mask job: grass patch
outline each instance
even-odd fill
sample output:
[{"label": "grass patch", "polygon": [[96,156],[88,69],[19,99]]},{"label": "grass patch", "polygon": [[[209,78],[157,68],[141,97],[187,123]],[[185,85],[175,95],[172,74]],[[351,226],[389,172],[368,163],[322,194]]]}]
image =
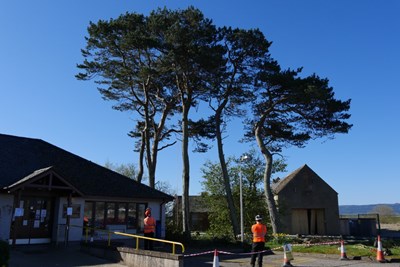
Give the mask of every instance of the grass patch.
[{"label": "grass patch", "polygon": [[381,216],[380,219],[380,223],[385,224],[400,224],[400,216]]},{"label": "grass patch", "polygon": [[[277,234],[273,235],[269,235],[267,238],[266,248],[278,251],[282,251],[282,244],[292,244],[293,253],[331,254],[340,257],[340,240],[336,238],[318,237],[302,237],[283,234]],[[230,250],[239,248],[245,251],[251,251],[251,243],[248,239],[243,245],[241,242],[227,238],[216,238],[206,234],[202,234],[200,235],[194,235],[190,241],[184,241],[185,246],[189,248],[202,249],[215,249],[222,248]],[[345,241],[345,245],[346,255],[349,257],[368,257],[375,258],[377,254],[376,248],[374,245],[374,238],[367,240],[349,240]],[[388,258],[400,258],[400,240],[392,239],[383,239],[382,241],[383,251],[389,252]],[[327,244],[321,245],[321,243],[332,243],[337,242],[336,244]]]},{"label": "grass patch", "polygon": [[[285,243],[289,243],[292,244],[292,249],[294,253],[304,253],[327,254],[331,254],[340,256],[340,243],[329,245],[319,245],[319,243],[330,242],[338,242],[338,240],[324,240],[318,239],[305,242],[302,239],[294,238],[291,240],[285,237]],[[370,257],[374,258],[377,254],[377,250],[373,243],[373,239],[368,241],[360,242],[345,242],[345,248],[347,256],[352,257]],[[385,240],[381,242],[383,246],[383,251],[388,252],[390,257],[400,257],[400,240]],[[266,244],[273,249],[278,247],[281,252],[283,248],[279,248],[279,244],[276,239],[271,241]]]},{"label": "grass patch", "polygon": [[[293,249],[294,252],[305,253],[332,254],[335,254],[340,255],[340,246],[339,244],[337,245],[313,246],[305,247],[307,246],[295,246]],[[376,251],[374,247],[369,247],[364,245],[358,244],[354,245],[345,245],[346,253],[349,256],[360,256],[364,257],[369,256],[376,256]]]}]

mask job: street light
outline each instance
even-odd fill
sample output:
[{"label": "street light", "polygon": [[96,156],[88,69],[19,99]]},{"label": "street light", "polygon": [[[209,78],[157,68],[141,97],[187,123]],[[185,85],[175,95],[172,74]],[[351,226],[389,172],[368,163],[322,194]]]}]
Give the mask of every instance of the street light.
[{"label": "street light", "polygon": [[[242,171],[240,167],[239,173],[239,177],[240,193],[240,218],[241,236],[241,241],[243,244],[244,240],[244,229],[243,210],[243,201],[242,182]],[[241,156],[240,161],[243,162],[247,162],[249,159],[250,161],[250,156],[246,154],[245,154]]]}]

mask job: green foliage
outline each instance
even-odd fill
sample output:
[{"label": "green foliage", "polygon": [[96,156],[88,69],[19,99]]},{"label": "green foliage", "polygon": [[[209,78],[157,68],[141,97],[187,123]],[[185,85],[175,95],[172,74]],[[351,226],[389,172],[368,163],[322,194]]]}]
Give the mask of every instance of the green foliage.
[{"label": "green foliage", "polygon": [[[262,189],[262,161],[259,159],[254,151],[250,151],[253,156],[248,162],[242,162],[238,159],[233,158],[229,158],[227,162],[228,173],[231,181],[231,189],[234,200],[234,204],[238,215],[240,215],[239,208],[240,210],[240,175],[242,175],[243,205],[244,231],[246,236],[251,236],[250,228],[254,221],[255,215],[259,214],[268,219],[268,212]],[[207,161],[202,168],[203,178],[202,184],[204,193],[203,195],[204,203],[208,208],[209,214],[210,228],[207,234],[215,238],[226,238],[230,239],[234,238],[232,232],[231,225],[224,186],[220,164]],[[234,165],[235,163],[241,165]]]},{"label": "green foliage", "polygon": [[400,224],[400,216],[382,216],[378,217],[380,218],[380,223],[389,224]]},{"label": "green foliage", "polygon": [[[138,118],[136,133],[129,135],[137,139],[136,147],[140,152],[140,160],[146,159],[150,185],[154,185],[158,151],[175,144],[170,139],[174,133],[182,134],[183,178],[184,199],[188,199],[190,174],[189,176],[188,138],[196,141],[196,151],[206,152],[209,146],[199,139],[214,138],[213,125],[202,119],[192,124],[188,113],[190,108],[198,106],[201,101],[206,102],[215,113],[216,135],[222,141],[221,134],[227,122],[223,117],[247,115],[245,111],[251,111],[252,115],[245,117],[247,127],[246,140],[252,142],[256,141],[267,162],[265,170],[245,168],[231,170],[233,198],[238,206],[238,176],[242,171],[244,184],[245,224],[247,230],[256,213],[266,217],[268,213],[263,201],[268,200],[272,221],[280,223],[269,185],[274,162],[272,156],[291,145],[302,147],[310,140],[321,137],[332,137],[337,133],[347,133],[352,126],[345,121],[349,119],[350,100],[341,101],[334,98],[333,88],[329,86],[328,79],[321,78],[314,74],[303,78],[302,68],[284,70],[269,54],[270,43],[259,30],[233,29],[229,27],[218,28],[195,7],[182,10],[157,9],[146,16],[134,13],[127,13],[108,21],[101,20],[96,23],[91,22],[88,28],[87,45],[82,51],[84,61],[77,65],[81,72],[75,76],[80,80],[94,80],[103,98],[114,102],[113,108],[122,111],[133,111]],[[211,230],[215,234],[229,236],[229,230],[222,230],[221,224],[229,223],[228,212],[221,212],[221,204],[226,206],[224,190],[210,191],[209,203],[220,200],[219,205],[210,205],[213,209],[210,214],[212,221]],[[261,173],[266,173],[266,192],[260,189]],[[224,184],[218,173],[211,179],[218,185]],[[174,117],[177,112],[181,114],[181,125],[177,125]],[[183,206],[184,219],[188,220],[188,208]],[[223,155],[221,142],[219,154]],[[183,229],[189,228],[185,221]]]},{"label": "green foliage", "polygon": [[6,241],[0,240],[0,266],[8,266],[8,264],[10,257],[10,249],[9,245]]},{"label": "green foliage", "polygon": [[127,164],[115,164],[109,161],[108,161],[104,164],[104,168],[105,167],[116,172],[121,174],[134,180],[136,179],[137,170],[134,164],[129,163]]},{"label": "green foliage", "polygon": [[376,213],[380,215],[381,216],[391,216],[395,215],[394,209],[388,205],[376,205],[371,212],[372,213]]},{"label": "green foliage", "polygon": [[[340,255],[340,244],[338,240],[327,238],[314,238],[305,240],[294,236],[290,236],[283,234],[275,234],[268,239],[267,246],[277,250],[282,250],[281,246],[284,244],[292,244],[293,253],[302,253],[331,254]],[[347,257],[376,257],[376,248],[374,245],[374,240],[370,239],[371,240],[355,241],[345,241],[345,246]],[[382,245],[384,250],[389,249],[392,257],[396,257],[400,256],[400,242],[397,240],[390,239],[386,240],[382,240]],[[336,242],[336,244],[321,244],[324,243],[330,243],[332,242]]]},{"label": "green foliage", "polygon": [[285,234],[283,233],[271,233],[271,235],[269,236],[267,236],[268,243],[272,246],[272,245],[277,246],[275,245],[292,244],[298,243],[300,242],[298,238],[294,236]]}]

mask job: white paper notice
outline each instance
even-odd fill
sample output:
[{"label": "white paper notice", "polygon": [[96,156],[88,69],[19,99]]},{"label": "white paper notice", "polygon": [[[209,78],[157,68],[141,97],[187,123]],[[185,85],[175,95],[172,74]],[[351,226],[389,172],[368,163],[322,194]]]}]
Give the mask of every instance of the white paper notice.
[{"label": "white paper notice", "polygon": [[71,216],[73,211],[73,208],[72,207],[68,207],[67,210],[67,215]]},{"label": "white paper notice", "polygon": [[24,212],[24,209],[22,208],[16,208],[15,211],[15,217],[19,217],[23,216]]}]

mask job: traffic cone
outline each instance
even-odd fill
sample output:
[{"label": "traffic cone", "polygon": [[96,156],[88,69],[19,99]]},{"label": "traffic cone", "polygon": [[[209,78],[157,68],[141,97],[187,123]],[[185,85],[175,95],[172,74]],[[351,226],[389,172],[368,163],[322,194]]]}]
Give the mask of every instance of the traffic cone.
[{"label": "traffic cone", "polygon": [[284,256],[283,263],[282,267],[287,267],[294,266],[289,262],[294,259],[292,254],[291,247],[290,245],[286,244],[283,247],[284,252]]},{"label": "traffic cone", "polygon": [[341,255],[340,260],[348,260],[346,253],[346,251],[344,246],[344,242],[345,241],[341,240],[341,246],[340,251],[341,249]]},{"label": "traffic cone", "polygon": [[385,263],[387,261],[384,259],[384,255],[383,253],[381,240],[380,235],[378,235],[377,246],[377,256],[376,260],[381,263]]},{"label": "traffic cone", "polygon": [[215,248],[214,252],[213,267],[217,267],[221,266],[219,264],[219,260],[217,248],[216,250]]}]

